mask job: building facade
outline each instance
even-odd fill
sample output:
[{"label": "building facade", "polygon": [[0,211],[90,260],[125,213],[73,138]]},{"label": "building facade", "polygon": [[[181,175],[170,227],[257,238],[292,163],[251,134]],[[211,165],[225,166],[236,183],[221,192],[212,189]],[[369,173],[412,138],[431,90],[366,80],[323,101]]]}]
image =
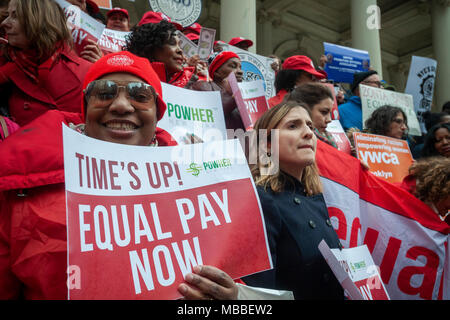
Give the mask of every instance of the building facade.
[{"label": "building facade", "polygon": [[[398,92],[403,92],[406,85],[412,55],[432,58],[437,60],[437,72],[432,111],[440,111],[444,103],[450,100],[450,0],[202,0],[202,12],[198,21],[202,26],[217,29],[216,40],[229,41],[232,37],[239,36],[253,40],[255,45],[249,50],[262,55],[274,54],[283,59],[295,54],[303,54],[309,56],[317,64],[323,52],[323,41],[369,51],[372,68],[376,70],[386,82],[395,86]],[[144,12],[150,10],[149,0],[112,0],[113,6],[119,6],[128,9],[133,23],[137,23]]]}]

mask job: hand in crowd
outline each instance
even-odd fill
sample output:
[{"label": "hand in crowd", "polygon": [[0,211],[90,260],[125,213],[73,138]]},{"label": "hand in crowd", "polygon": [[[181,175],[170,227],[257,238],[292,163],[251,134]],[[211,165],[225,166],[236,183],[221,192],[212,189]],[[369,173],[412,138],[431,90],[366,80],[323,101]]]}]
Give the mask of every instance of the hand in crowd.
[{"label": "hand in crowd", "polygon": [[187,133],[185,137],[183,137],[183,140],[185,144],[191,144],[202,143],[204,142],[201,138],[194,134]]},{"label": "hand in crowd", "polygon": [[194,56],[187,59],[187,64],[190,66],[195,67],[195,74],[200,75],[207,76],[208,74],[208,65],[206,61],[201,60],[199,56],[198,55],[194,55]]},{"label": "hand in crowd", "polygon": [[84,49],[80,54],[80,56],[84,59],[93,63],[94,63],[98,60],[103,56],[103,54],[98,44],[94,41],[90,39],[88,41],[89,45],[88,43],[84,48]]},{"label": "hand in crowd", "polygon": [[212,300],[216,299],[221,300],[236,300],[238,295],[238,287],[229,275],[215,267],[211,266],[195,266],[192,273],[186,274],[185,279],[186,283],[181,283],[177,290],[183,295],[183,299],[190,300]]}]

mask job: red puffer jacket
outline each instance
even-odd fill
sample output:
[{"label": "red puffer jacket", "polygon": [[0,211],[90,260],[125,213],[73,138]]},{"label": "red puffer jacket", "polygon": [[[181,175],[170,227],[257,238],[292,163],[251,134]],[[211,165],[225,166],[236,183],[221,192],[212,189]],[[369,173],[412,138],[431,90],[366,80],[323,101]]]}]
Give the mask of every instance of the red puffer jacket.
[{"label": "red puffer jacket", "polygon": [[[22,128],[0,144],[0,299],[12,299],[22,296],[27,299],[67,299],[66,272],[67,266],[66,209],[63,162],[62,123],[81,124],[81,114],[56,111],[49,112]],[[158,128],[156,133],[159,146],[176,145],[176,143],[167,132]]]},{"label": "red puffer jacket", "polygon": [[[59,55],[55,63],[51,64],[48,61],[39,66],[38,70],[39,74],[44,73],[49,75],[40,77],[38,82],[34,81],[13,62],[8,62],[4,57],[0,58],[0,85],[2,85],[2,91],[3,97],[8,97],[8,101],[9,109],[12,119],[21,126],[25,125],[46,112],[53,109],[69,112],[80,112],[81,101],[82,85],[85,75],[92,64],[76,55],[75,51],[65,48]],[[50,64],[51,66],[49,72],[44,72]],[[7,85],[11,85],[10,90]]]}]

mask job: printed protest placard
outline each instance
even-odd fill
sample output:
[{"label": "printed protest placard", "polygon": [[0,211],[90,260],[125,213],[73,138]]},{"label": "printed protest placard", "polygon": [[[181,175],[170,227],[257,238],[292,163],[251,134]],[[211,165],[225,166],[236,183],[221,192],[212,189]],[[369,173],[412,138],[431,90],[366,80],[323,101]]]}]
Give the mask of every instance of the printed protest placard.
[{"label": "printed protest placard", "polygon": [[348,154],[351,154],[351,144],[339,120],[332,120],[327,126],[327,132],[332,135],[337,146],[339,150],[344,152]]},{"label": "printed protest placard", "polygon": [[323,239],[319,244],[319,251],[321,252],[337,279],[345,290],[350,299],[355,300],[390,300],[388,293],[382,281],[378,268],[375,264],[371,255],[366,245],[351,248],[339,249],[330,249]]},{"label": "printed protest placard", "polygon": [[408,133],[415,136],[419,136],[422,134],[416,114],[414,110],[413,97],[410,95],[372,87],[359,84],[362,107],[363,123],[365,129],[365,122],[376,109],[384,105],[388,105],[401,108],[406,115],[409,130]]},{"label": "printed protest placard", "polygon": [[112,9],[112,5],[111,0],[93,0],[93,2],[95,2],[99,7],[100,8],[110,10]]},{"label": "printed protest placard", "polygon": [[231,51],[236,53],[240,57],[241,61],[241,67],[244,74],[242,79],[245,81],[264,80],[264,88],[267,100],[276,94],[274,85],[275,77],[275,72],[270,65],[274,62],[274,59],[252,53],[248,51],[230,45],[220,41],[220,45],[224,51]]},{"label": "printed protest placard", "polygon": [[327,62],[324,68],[328,75],[328,79],[336,82],[353,83],[353,74],[359,72],[364,72],[369,70],[370,64],[370,57],[367,51],[342,46],[324,42],[324,53],[327,57]]},{"label": "printed protest placard", "polygon": [[68,2],[64,0],[55,0],[62,8],[67,18],[67,24],[72,35],[74,46],[75,51],[79,54],[83,51],[85,46],[88,44],[88,40],[91,40],[97,43],[101,37],[102,33],[105,28],[105,25],[99,22],[84,12],[77,6],[73,5]]},{"label": "printed protest placard", "polygon": [[68,299],[176,299],[182,297],[176,289],[195,265],[212,265],[224,271],[234,279],[272,268],[271,261],[260,203],[246,159],[238,140],[229,140],[172,147],[153,147],[116,144],[90,138],[64,126],[63,130],[64,162],[66,189],[67,223],[68,267],[78,271],[78,286],[68,286]]},{"label": "printed protest placard", "polygon": [[354,132],[353,136],[358,158],[359,159],[365,161],[369,166],[369,171],[379,177],[384,179],[389,182],[401,182],[406,175],[408,175],[408,170],[412,163],[413,159],[407,141],[383,136],[357,132]]},{"label": "printed protest placard", "polygon": [[115,52],[122,51],[126,43],[127,38],[132,32],[126,32],[108,29],[109,28],[105,28],[98,42],[100,48],[104,54],[107,54]]},{"label": "printed protest placard", "polygon": [[405,91],[405,93],[413,95],[414,106],[419,122],[421,125],[422,132],[426,133],[426,130],[422,114],[427,111],[431,111],[434,90],[434,86],[436,75],[437,61],[433,59],[424,57],[412,56],[412,59]]},{"label": "printed protest placard", "polygon": [[247,82],[237,82],[235,75],[232,71],[227,79],[232,89],[233,95],[237,105],[244,125],[247,130],[251,130],[258,119],[269,109],[264,90],[264,85],[262,80],[251,81]]},{"label": "printed protest placard", "polygon": [[214,91],[209,92],[189,90],[170,85],[165,83],[161,83],[162,86],[163,96],[167,106],[167,110],[164,116],[158,123],[158,127],[169,132],[178,143],[185,143],[185,138],[187,134],[194,134],[205,142],[209,141],[226,139],[226,128],[220,92]]}]

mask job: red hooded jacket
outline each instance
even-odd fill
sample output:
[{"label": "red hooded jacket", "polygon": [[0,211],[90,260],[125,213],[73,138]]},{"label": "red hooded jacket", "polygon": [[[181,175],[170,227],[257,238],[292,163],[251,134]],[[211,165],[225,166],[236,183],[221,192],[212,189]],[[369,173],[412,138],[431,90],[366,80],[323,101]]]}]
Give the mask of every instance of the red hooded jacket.
[{"label": "red hooded jacket", "polygon": [[[22,128],[0,144],[0,295],[0,299],[14,299],[22,295],[27,299],[67,299],[66,273],[67,267],[66,212],[62,134],[62,123],[81,124],[81,114],[61,112],[55,110],[48,112]],[[162,129],[157,129],[156,134],[159,146],[177,145],[170,135]]]}]

